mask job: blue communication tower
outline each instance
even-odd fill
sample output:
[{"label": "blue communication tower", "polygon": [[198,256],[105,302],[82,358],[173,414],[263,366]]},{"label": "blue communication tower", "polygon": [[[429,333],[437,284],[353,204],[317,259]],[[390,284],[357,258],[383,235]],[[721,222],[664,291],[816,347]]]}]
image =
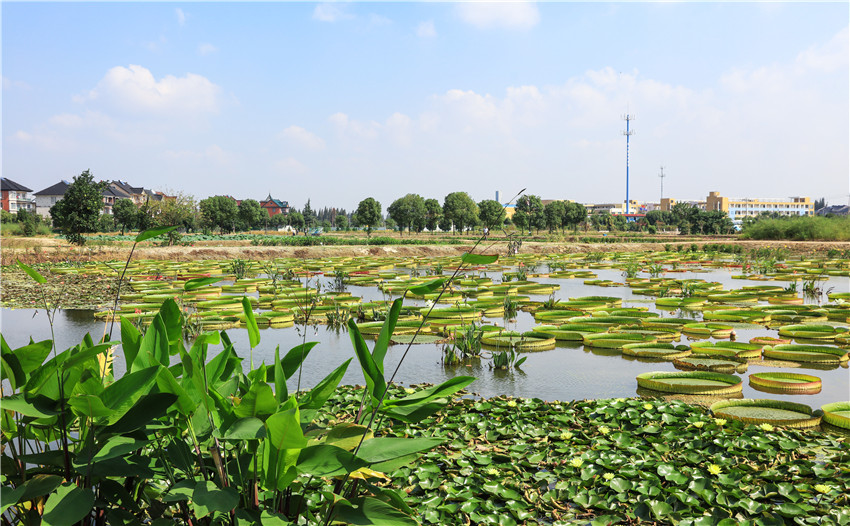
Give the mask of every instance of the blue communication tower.
[{"label": "blue communication tower", "polygon": [[626,114],[622,117],[626,122],[626,129],[623,133],[626,137],[626,214],[630,213],[629,186],[629,137],[635,133],[634,130],[630,130],[630,122],[636,118],[632,115]]}]

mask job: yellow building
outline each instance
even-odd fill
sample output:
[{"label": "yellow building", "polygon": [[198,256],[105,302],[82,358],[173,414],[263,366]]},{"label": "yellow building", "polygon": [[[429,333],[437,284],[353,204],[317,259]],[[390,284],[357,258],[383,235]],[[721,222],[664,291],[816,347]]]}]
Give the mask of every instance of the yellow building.
[{"label": "yellow building", "polygon": [[723,197],[717,192],[710,192],[706,201],[706,211],[721,211],[727,213],[734,224],[739,225],[745,217],[754,217],[766,213],[776,213],[787,216],[810,216],[814,214],[814,204],[809,197],[792,197],[786,200],[778,199],[734,198]]}]

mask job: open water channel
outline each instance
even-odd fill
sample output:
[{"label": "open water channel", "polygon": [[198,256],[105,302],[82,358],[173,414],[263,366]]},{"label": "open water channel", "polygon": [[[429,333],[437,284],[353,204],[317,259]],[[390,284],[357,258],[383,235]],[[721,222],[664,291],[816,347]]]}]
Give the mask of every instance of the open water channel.
[{"label": "open water channel", "polygon": [[[559,346],[551,350],[525,353],[528,360],[517,370],[492,370],[487,359],[469,365],[447,367],[442,364],[442,344],[412,344],[394,381],[401,384],[438,383],[456,375],[471,375],[478,379],[467,389],[481,396],[537,397],[546,401],[630,397],[637,395],[636,376],[644,372],[676,370],[671,362],[634,359],[614,350],[594,349],[559,342]],[[850,368],[837,366],[828,369],[764,367],[751,362],[747,372],[743,374],[743,398],[765,398],[801,402],[818,409],[823,404],[850,399]],[[319,325],[305,327],[297,325],[289,328],[260,330],[261,342],[252,355],[255,363],[272,363],[276,346],[280,346],[281,354],[304,341],[319,341],[305,361],[301,372],[291,379],[289,388],[309,388],[348,358],[354,358],[353,348],[348,333]],[[35,340],[50,339],[50,329],[45,311],[28,309],[1,309],[0,325],[3,336],[12,348],[26,345],[31,337]],[[822,379],[823,387],[819,393],[808,395],[785,395],[760,392],[749,386],[746,378],[751,372],[784,371],[815,375]],[[634,295],[629,287],[601,287],[584,284],[582,279],[534,278],[539,282],[560,284],[554,297],[564,300],[582,296],[601,295],[622,297],[624,307],[646,307],[667,317],[689,315],[655,310],[653,297]],[[106,329],[103,322],[94,320],[91,310],[59,310],[55,322],[56,344],[62,349],[75,345],[89,332],[95,340],[101,339]],[[666,274],[677,279],[697,279],[720,282],[727,291],[749,285],[765,285],[764,281],[732,279],[730,271],[713,269],[709,272]],[[248,335],[246,329],[228,329],[228,333],[247,370],[249,353]],[[778,336],[777,329],[759,328],[736,328],[737,341],[746,342],[756,336]],[[392,345],[387,355],[385,366],[388,378],[406,353],[407,345]],[[349,286],[347,290],[367,301],[390,298],[374,287]],[[515,322],[507,322],[507,329],[525,331],[537,324],[530,313],[519,312]],[[836,292],[850,292],[850,277],[831,277],[823,286]],[[348,384],[363,384],[363,376],[355,358],[342,382]],[[622,281],[621,271],[614,269],[593,269],[599,279]],[[124,359],[119,347],[114,362],[117,376],[124,372]],[[505,320],[484,318],[484,322],[505,325]],[[117,323],[112,336],[120,339],[120,327]],[[531,295],[531,300],[544,301],[549,297]],[[406,301],[406,305],[425,305],[422,301]],[[213,356],[221,347],[211,347],[209,357]],[[494,272],[490,277],[497,281],[501,274]],[[700,312],[694,312],[695,321],[701,321]],[[684,335],[680,343],[689,343]]]}]

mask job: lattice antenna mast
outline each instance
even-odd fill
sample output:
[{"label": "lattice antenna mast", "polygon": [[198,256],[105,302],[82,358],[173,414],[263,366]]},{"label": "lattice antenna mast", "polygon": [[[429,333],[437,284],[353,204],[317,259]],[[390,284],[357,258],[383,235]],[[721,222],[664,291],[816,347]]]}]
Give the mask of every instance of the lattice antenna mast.
[{"label": "lattice antenna mast", "polygon": [[663,171],[664,166],[661,166],[660,169],[661,170],[659,175],[657,176],[660,178],[661,184],[661,190],[660,199],[663,200],[663,180],[666,176]]},{"label": "lattice antenna mast", "polygon": [[622,117],[626,122],[626,129],[623,133],[626,137],[626,214],[630,213],[629,186],[629,137],[634,134],[634,130],[630,130],[630,122],[636,118],[632,115],[626,114]]}]

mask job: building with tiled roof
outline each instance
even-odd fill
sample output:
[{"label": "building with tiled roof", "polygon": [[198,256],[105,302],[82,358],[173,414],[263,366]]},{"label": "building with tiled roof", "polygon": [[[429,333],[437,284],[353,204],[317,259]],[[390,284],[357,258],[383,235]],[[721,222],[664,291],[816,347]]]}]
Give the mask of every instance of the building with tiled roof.
[{"label": "building with tiled roof", "polygon": [[2,209],[11,213],[16,213],[20,210],[35,211],[35,204],[34,200],[26,195],[33,190],[4,177],[0,179],[0,191],[2,194]]},{"label": "building with tiled roof", "polygon": [[273,198],[270,193],[265,200],[260,201],[261,208],[265,209],[269,215],[269,217],[279,214],[288,214],[290,211],[290,207],[287,201],[284,201]]}]

